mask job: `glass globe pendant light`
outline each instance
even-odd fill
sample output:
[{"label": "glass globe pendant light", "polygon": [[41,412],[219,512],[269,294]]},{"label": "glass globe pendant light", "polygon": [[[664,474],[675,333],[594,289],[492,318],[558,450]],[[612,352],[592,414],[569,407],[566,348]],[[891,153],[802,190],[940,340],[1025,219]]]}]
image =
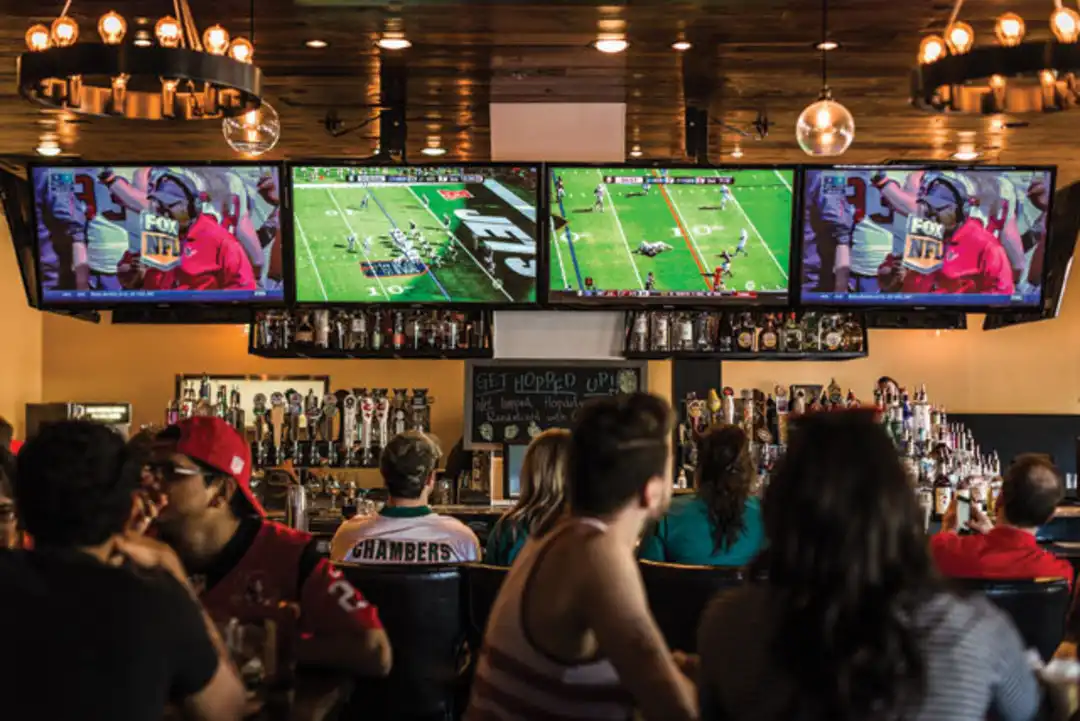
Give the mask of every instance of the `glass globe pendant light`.
[{"label": "glass globe pendant light", "polygon": [[[827,78],[827,50],[821,50],[821,63],[822,89],[818,100],[806,107],[799,117],[796,124],[796,138],[802,150],[809,155],[818,157],[837,156],[841,155],[849,148],[855,137],[855,124],[852,114],[841,104],[833,100]],[[827,0],[822,0],[822,31],[821,46],[825,46],[827,39]]]}]

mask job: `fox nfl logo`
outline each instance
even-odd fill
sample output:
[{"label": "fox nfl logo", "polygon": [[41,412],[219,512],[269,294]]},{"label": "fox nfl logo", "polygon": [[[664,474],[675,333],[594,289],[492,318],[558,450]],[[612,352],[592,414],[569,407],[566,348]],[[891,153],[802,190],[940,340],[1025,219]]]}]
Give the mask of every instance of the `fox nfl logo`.
[{"label": "fox nfl logo", "polygon": [[141,259],[148,267],[163,271],[169,271],[179,266],[182,261],[182,255],[179,237],[179,225],[176,220],[148,213],[143,213],[140,218],[142,227],[141,240]]},{"label": "fox nfl logo", "polygon": [[908,234],[905,239],[905,245],[903,262],[904,266],[920,274],[931,274],[941,269],[944,262],[944,244],[942,240],[928,236]]}]

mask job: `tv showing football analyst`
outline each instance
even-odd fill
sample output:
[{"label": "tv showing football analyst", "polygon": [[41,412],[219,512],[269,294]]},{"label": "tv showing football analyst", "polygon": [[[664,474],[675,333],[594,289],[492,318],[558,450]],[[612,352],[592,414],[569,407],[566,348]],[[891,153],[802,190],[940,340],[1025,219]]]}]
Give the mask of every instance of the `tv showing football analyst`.
[{"label": "tv showing football analyst", "polygon": [[203,303],[280,301],[284,299],[279,215],[280,175],[277,165],[190,166],[95,166],[33,166],[30,170],[34,187],[37,252],[43,302],[47,305],[107,306],[144,302],[157,303],[190,302]]},{"label": "tv showing football analyst", "polygon": [[1034,307],[1041,304],[1047,223],[1054,182],[1054,169],[989,167],[961,168],[881,166],[807,169],[804,176],[801,264],[801,299],[807,305]]},{"label": "tv showing football analyst", "polygon": [[538,167],[504,165],[395,167],[323,166],[294,167],[292,171],[292,199],[297,301],[302,303],[523,304],[536,302]]},{"label": "tv showing football analyst", "polygon": [[688,303],[728,299],[738,302],[786,303],[792,235],[794,168],[681,168],[659,169],[583,167],[551,167],[550,172],[550,297],[553,302],[596,303],[654,300]]}]

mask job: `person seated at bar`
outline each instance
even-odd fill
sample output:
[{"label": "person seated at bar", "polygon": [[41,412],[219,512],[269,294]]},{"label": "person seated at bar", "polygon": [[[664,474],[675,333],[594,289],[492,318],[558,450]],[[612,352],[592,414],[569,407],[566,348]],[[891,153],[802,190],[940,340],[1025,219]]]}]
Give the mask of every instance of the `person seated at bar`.
[{"label": "person seated at bar", "polygon": [[570,445],[570,432],[564,429],[550,429],[536,436],[526,449],[520,473],[520,496],[518,502],[497,521],[488,538],[484,554],[484,562],[493,565],[510,566],[530,537],[542,538],[565,513],[565,477]]},{"label": "person seated at bar", "polygon": [[572,431],[568,481],[569,514],[541,538],[530,538],[506,577],[491,611],[473,683],[466,721],[554,719],[629,719],[636,708],[647,721],[680,721],[697,718],[694,686],[680,669],[689,669],[686,657],[672,654],[651,614],[634,552],[645,525],[662,515],[670,502],[672,487],[671,433],[673,412],[665,401],[649,394],[637,393],[589,401],[579,411]]},{"label": "person seated at bar", "polygon": [[385,676],[391,667],[391,648],[376,609],[321,555],[311,535],[265,519],[265,511],[250,489],[251,457],[248,443],[225,421],[212,417],[193,417],[158,433],[150,465],[165,501],[153,525],[160,536],[176,550],[200,590],[200,598],[215,621],[225,626],[233,617],[243,624],[282,602],[299,605],[297,639],[290,639],[297,663],[369,676]]},{"label": "person seated at bar", "polygon": [[331,542],[331,557],[334,561],[367,564],[435,564],[477,561],[480,557],[480,544],[474,532],[458,519],[435,513],[427,503],[435,485],[435,473],[441,453],[439,446],[429,435],[419,431],[410,431],[394,436],[381,453],[380,469],[389,497],[379,514],[353,517],[339,527]]},{"label": "person seated at bar", "polygon": [[918,501],[890,438],[868,410],[808,414],[792,423],[787,451],[776,468],[763,499],[763,517],[770,548],[758,560],[752,582],[716,597],[704,612],[699,632],[702,719],[773,721],[796,719],[889,719],[971,721],[993,718],[1002,721],[1029,721],[1039,709],[1040,693],[1019,635],[1008,618],[983,597],[963,599],[946,591],[931,562]]},{"label": "person seated at bar", "polygon": [[967,525],[976,534],[963,536],[958,535],[957,510],[958,501],[954,498],[942,520],[941,531],[933,536],[930,542],[931,554],[939,571],[947,577],[987,579],[1016,579],[1046,577],[1062,577],[1072,583],[1074,573],[1070,563],[1039,547],[1036,538],[1036,530],[1051,519],[1064,496],[1061,473],[1047,457],[1035,454],[1026,454],[1018,457],[1004,474],[996,509],[996,518],[994,523],[972,503],[971,520]]},{"label": "person seated at bar", "polygon": [[751,492],[757,476],[746,435],[738,426],[729,425],[710,429],[700,440],[698,465],[695,478],[696,494],[675,497],[670,509],[643,541],[639,552],[642,559],[692,565],[744,566],[757,556],[765,542],[759,500]]},{"label": "person seated at bar", "polygon": [[13,483],[15,475],[15,458],[6,448],[0,447],[0,549],[11,549],[19,546],[19,535],[15,513]]},{"label": "person seated at bar", "polygon": [[187,719],[230,721],[242,718],[246,693],[225,646],[199,604],[176,554],[165,545],[145,537],[124,535],[138,487],[138,472],[128,467],[123,438],[104,426],[86,421],[47,423],[21,450],[13,482],[20,519],[35,539],[35,549],[0,552],[0,639],[0,717],[13,720],[84,721],[162,721],[168,705],[175,704]]}]

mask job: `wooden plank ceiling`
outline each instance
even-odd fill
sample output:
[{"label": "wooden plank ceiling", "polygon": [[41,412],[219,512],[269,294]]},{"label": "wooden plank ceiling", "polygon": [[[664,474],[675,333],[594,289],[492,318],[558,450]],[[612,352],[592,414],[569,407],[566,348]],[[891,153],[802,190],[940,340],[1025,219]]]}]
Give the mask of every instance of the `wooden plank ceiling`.
[{"label": "wooden plank ceiling", "polygon": [[[648,159],[682,156],[685,88],[710,110],[714,119],[744,129],[762,109],[775,124],[767,140],[743,140],[744,162],[803,161],[793,138],[794,119],[820,88],[818,58],[812,46],[820,34],[820,4],[814,0],[727,0],[606,2],[455,2],[419,0],[395,7],[414,46],[407,52],[410,160],[418,160],[427,135],[440,134],[450,160],[482,160],[489,157],[488,105],[493,101],[611,100],[627,102],[627,143],[639,143]],[[830,81],[836,97],[856,115],[857,139],[846,160],[869,161],[890,158],[945,158],[953,151],[958,130],[975,130],[991,161],[1075,164],[1080,178],[1080,162],[1071,159],[1080,111],[1034,117],[1028,127],[997,129],[1003,119],[929,116],[908,106],[906,77],[922,33],[942,30],[953,4],[944,0],[834,0],[830,4],[831,34],[843,47],[830,55]],[[256,0],[256,60],[266,73],[266,97],[282,115],[282,139],[272,157],[367,156],[377,144],[376,124],[340,139],[331,138],[322,127],[327,113],[335,110],[347,127],[371,116],[378,93],[379,50],[373,44],[389,12],[384,3],[360,0]],[[31,154],[41,132],[58,128],[65,151],[90,159],[230,158],[217,123],[135,124],[114,120],[71,120],[41,111],[17,95],[14,58],[24,49],[23,34],[32,22],[52,20],[62,0],[0,1],[0,154]],[[961,15],[984,41],[991,37],[994,17],[1007,10],[1017,11],[1028,21],[1029,37],[1047,37],[1052,0],[969,0]],[[96,18],[114,8],[134,26],[136,17],[154,19],[172,10],[168,0],[73,0],[72,9],[84,37],[95,36]],[[197,22],[203,27],[219,21],[235,34],[248,34],[249,0],[190,0]],[[588,46],[601,23],[622,24],[632,44],[625,56],[607,57]],[[716,124],[710,134],[710,158],[721,161],[739,135]],[[690,53],[678,54],[669,45],[681,33],[695,43]],[[327,41],[325,50],[304,47],[311,38]]]}]

